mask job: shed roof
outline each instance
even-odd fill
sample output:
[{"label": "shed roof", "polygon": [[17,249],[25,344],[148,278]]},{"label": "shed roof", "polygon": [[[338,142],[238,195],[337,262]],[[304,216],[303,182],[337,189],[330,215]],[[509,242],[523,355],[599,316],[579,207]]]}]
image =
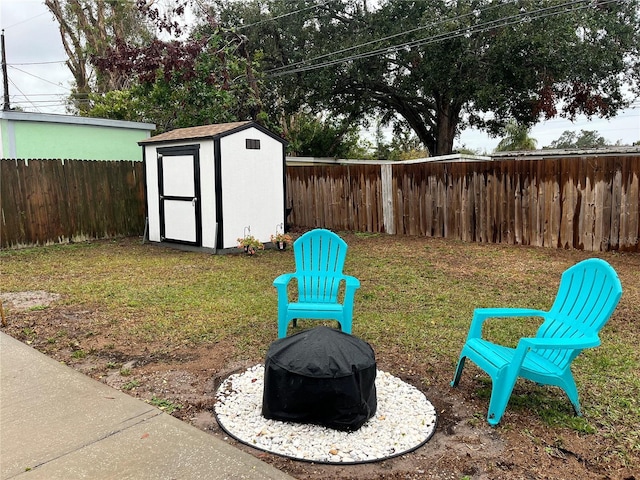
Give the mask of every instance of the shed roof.
[{"label": "shed roof", "polygon": [[224,136],[252,127],[256,128],[284,143],[285,141],[260,125],[252,121],[242,121],[240,122],[234,122],[208,125],[175,129],[143,140],[137,143],[140,145],[154,143],[165,143],[177,141],[202,139],[213,138]]}]

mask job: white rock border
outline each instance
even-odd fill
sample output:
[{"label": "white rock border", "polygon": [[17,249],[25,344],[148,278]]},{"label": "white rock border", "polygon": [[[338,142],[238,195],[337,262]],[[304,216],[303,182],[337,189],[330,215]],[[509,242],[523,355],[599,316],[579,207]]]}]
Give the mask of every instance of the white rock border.
[{"label": "white rock border", "polygon": [[376,379],[377,413],[355,432],[343,432],[316,425],[295,423],[266,419],[261,415],[264,377],[264,366],[260,364],[248,369],[244,372],[232,375],[222,382],[216,393],[215,414],[220,427],[229,435],[242,443],[258,449],[294,459],[320,463],[352,464],[373,462],[401,455],[414,450],[428,441],[435,431],[438,416],[433,406],[419,390],[388,373],[378,370]]}]

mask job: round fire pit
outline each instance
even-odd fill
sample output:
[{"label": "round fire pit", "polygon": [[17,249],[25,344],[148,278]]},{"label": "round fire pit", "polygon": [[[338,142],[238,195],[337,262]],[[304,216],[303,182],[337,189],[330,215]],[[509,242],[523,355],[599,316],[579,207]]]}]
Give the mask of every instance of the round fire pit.
[{"label": "round fire pit", "polygon": [[370,345],[359,338],[329,327],[321,326],[273,342],[268,351],[265,363],[262,414],[265,418],[283,421],[315,424],[342,431],[356,431],[374,415],[377,407],[376,390],[376,366],[375,355]]},{"label": "round fire pit", "polygon": [[387,372],[378,371],[376,377],[377,413],[359,429],[352,432],[335,430],[318,425],[288,422],[266,419],[262,415],[262,406],[264,371],[264,365],[257,365],[232,375],[223,381],[217,390],[214,411],[218,423],[225,433],[239,442],[257,449],[300,461],[343,465],[375,462],[405,454],[418,448],[429,440],[436,430],[437,415],[434,407],[418,389]]}]

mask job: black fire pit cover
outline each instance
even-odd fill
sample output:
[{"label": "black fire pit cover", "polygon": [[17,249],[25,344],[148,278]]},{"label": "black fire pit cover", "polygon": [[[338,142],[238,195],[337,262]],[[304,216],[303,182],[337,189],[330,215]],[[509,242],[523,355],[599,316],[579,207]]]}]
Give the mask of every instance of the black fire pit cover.
[{"label": "black fire pit cover", "polygon": [[377,404],[375,384],[376,372],[375,354],[369,344],[356,337],[332,328],[321,326],[273,342],[266,354],[262,414],[266,418],[292,422],[320,424],[337,430],[354,431],[358,429],[375,414]]}]

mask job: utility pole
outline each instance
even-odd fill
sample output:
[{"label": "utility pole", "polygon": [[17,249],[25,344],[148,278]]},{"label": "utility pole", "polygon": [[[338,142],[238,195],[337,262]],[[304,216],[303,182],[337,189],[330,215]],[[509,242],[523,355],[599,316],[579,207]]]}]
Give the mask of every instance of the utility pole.
[{"label": "utility pole", "polygon": [[5,49],[4,28],[2,31],[0,38],[1,47],[2,67],[3,84],[4,92],[4,96],[3,111],[7,111],[11,110],[10,105],[8,85],[8,81],[7,66]]}]

